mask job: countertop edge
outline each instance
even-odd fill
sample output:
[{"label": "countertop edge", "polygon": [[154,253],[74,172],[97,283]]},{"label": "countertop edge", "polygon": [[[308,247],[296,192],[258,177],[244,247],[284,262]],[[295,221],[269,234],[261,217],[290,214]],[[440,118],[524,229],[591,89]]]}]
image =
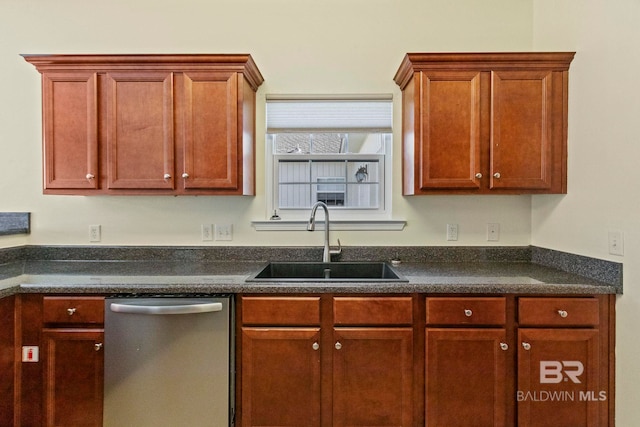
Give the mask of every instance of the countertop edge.
[{"label": "countertop edge", "polygon": [[8,286],[0,287],[0,297],[16,294],[92,294],[109,296],[114,295],[173,295],[240,294],[318,294],[322,293],[349,294],[472,294],[571,295],[617,294],[617,288],[608,285],[552,283],[491,283],[480,281],[471,283],[467,280],[458,282],[453,278],[447,283],[418,283],[414,282],[393,283],[387,282],[373,283],[330,283],[313,282],[297,283],[277,283],[265,284],[244,282],[244,280],[215,281],[216,283],[198,282],[184,283],[178,278],[166,283],[131,282],[125,283],[117,282],[61,284],[57,283],[30,283],[24,278],[13,278]]}]

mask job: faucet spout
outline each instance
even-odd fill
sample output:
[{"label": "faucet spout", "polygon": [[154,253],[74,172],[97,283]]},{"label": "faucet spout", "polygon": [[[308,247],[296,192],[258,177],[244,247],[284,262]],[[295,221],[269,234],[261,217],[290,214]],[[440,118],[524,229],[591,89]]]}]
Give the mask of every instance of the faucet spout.
[{"label": "faucet spout", "polygon": [[308,231],[315,231],[315,218],[318,207],[321,207],[324,211],[324,241],[323,258],[323,262],[331,262],[331,255],[336,255],[341,253],[341,247],[339,239],[338,242],[338,246],[339,246],[337,250],[331,250],[329,244],[330,226],[329,211],[327,205],[323,202],[319,201],[314,204],[312,208],[310,218],[307,227]]}]

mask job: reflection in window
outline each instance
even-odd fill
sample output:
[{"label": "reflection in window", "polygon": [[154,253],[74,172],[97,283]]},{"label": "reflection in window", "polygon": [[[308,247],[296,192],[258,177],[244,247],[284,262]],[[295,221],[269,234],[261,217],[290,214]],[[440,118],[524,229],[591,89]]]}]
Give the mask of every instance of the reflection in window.
[{"label": "reflection in window", "polygon": [[[391,137],[387,134],[363,134],[359,135],[345,134],[280,134],[272,136],[274,144],[274,167],[277,172],[277,209],[308,209],[317,201],[324,201],[328,206],[349,209],[380,209],[384,184],[381,172],[383,168],[385,140]],[[358,153],[347,152],[352,147],[357,147]]]}]

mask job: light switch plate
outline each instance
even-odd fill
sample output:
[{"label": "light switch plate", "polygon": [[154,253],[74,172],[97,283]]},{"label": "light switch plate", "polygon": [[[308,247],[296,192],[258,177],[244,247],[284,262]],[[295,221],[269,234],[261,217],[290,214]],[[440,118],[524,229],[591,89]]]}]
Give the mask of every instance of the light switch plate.
[{"label": "light switch plate", "polygon": [[233,228],[232,224],[215,224],[215,230],[214,239],[217,241],[229,241],[233,240]]}]

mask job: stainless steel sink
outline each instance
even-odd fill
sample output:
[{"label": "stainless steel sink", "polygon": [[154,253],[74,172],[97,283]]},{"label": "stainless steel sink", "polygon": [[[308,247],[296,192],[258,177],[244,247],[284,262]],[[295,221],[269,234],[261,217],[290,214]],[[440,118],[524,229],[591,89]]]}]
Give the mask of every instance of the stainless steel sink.
[{"label": "stainless steel sink", "polygon": [[387,262],[335,262],[331,263],[319,262],[270,262],[261,270],[247,279],[248,282],[405,282],[409,281],[395,271]]}]

